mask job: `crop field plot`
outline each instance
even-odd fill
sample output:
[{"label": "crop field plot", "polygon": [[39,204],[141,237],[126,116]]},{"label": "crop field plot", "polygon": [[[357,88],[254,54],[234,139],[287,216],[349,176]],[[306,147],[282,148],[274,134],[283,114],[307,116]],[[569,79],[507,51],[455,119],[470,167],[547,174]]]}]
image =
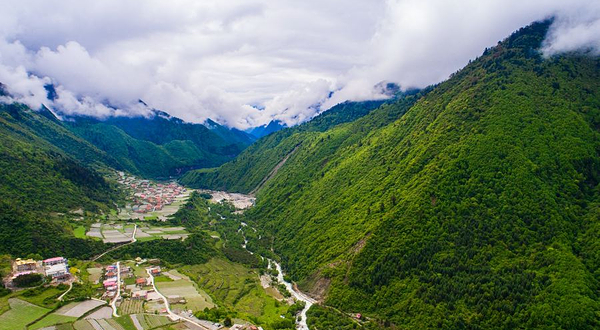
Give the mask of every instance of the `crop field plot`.
[{"label": "crop field plot", "polygon": [[77,317],[67,316],[61,315],[54,313],[53,313],[46,316],[42,319],[31,326],[28,328],[33,330],[51,326],[59,324],[61,324],[73,322],[77,320]]},{"label": "crop field plot", "polygon": [[112,308],[108,307],[103,307],[95,311],[91,314],[85,317],[85,319],[99,319],[108,318],[112,317]]},{"label": "crop field plot", "polygon": [[34,321],[50,311],[49,309],[37,306],[17,298],[9,299],[10,310],[0,315],[0,330],[17,330],[24,329],[26,325]]},{"label": "crop field plot", "polygon": [[127,242],[131,241],[133,232],[133,224],[107,224],[95,223],[86,234],[88,236],[102,239],[104,243],[120,243]]},{"label": "crop field plot", "polygon": [[136,239],[141,241],[157,239],[161,238],[166,239],[179,239],[186,238],[189,234],[184,227],[165,227],[151,226],[139,225],[136,234]]},{"label": "crop field plot", "polygon": [[[134,329],[136,328],[131,328],[132,324],[125,323],[125,326],[121,324],[115,319],[99,319],[97,320],[87,320],[87,323],[95,330],[101,329],[106,330],[127,330]],[[75,328],[79,330],[78,325],[82,328],[88,329],[87,326],[80,323],[76,323]]]},{"label": "crop field plot", "polygon": [[99,280],[102,274],[102,268],[87,268],[87,271],[89,275],[88,280],[93,283],[97,283]]},{"label": "crop field plot", "polygon": [[124,315],[142,313],[144,312],[143,303],[143,301],[139,300],[137,300],[127,299],[123,301],[119,307],[119,314]]},{"label": "crop field plot", "polygon": [[140,323],[144,329],[152,329],[154,328],[173,323],[167,318],[168,317],[155,315],[141,314],[136,315],[136,316],[140,322]]},{"label": "crop field plot", "polygon": [[55,314],[74,317],[78,318],[82,316],[86,313],[102,305],[107,303],[95,300],[86,300],[86,301],[71,303],[62,307],[53,313]]},{"label": "crop field plot", "polygon": [[89,320],[79,320],[73,323],[73,328],[76,330],[97,330],[87,321]]}]

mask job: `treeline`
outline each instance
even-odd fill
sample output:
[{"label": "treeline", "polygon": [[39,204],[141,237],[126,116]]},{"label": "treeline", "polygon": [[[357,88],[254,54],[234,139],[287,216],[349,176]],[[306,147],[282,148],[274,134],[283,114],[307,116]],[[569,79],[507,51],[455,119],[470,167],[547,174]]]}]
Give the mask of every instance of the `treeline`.
[{"label": "treeline", "polygon": [[183,264],[187,265],[202,264],[206,262],[217,253],[209,236],[203,233],[198,232],[190,235],[184,240],[172,240],[160,239],[135,243],[116,250],[108,254],[102,258],[111,259],[133,259],[137,257],[153,259],[151,258],[156,258],[171,264]]}]

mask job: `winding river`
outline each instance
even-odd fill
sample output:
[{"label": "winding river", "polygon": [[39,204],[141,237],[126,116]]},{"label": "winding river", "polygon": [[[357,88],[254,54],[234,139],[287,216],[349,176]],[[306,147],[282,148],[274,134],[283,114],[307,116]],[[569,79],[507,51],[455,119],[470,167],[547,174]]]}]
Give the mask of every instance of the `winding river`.
[{"label": "winding river", "polygon": [[[278,272],[277,279],[278,283],[283,284],[287,290],[296,300],[304,302],[305,306],[300,313],[300,317],[296,321],[296,329],[301,330],[309,330],[307,323],[307,311],[316,301],[300,291],[295,289],[292,283],[286,281],[280,264],[273,260],[267,258],[269,270],[273,264]],[[213,191],[207,190],[205,191],[213,196],[212,201],[215,202],[219,202],[226,200],[230,202],[240,209],[245,209],[254,205],[254,198],[248,195],[228,193],[223,191]],[[249,227],[245,222],[240,222],[240,226],[238,232],[242,234],[244,242],[241,246],[251,254],[255,254],[247,248],[247,240],[244,231],[245,228],[250,228],[256,232],[256,228]],[[259,255],[264,261],[265,257]]]},{"label": "winding river", "polygon": [[[294,288],[292,284],[284,279],[284,274],[280,264],[273,260],[267,258],[268,264],[268,268],[271,269],[273,264],[278,273],[277,278],[278,283],[283,284],[287,290],[296,300],[301,301],[305,303],[304,307],[300,313],[300,317],[296,321],[296,329],[301,330],[309,330],[307,323],[307,311],[316,301],[310,297],[305,294]],[[247,227],[247,223],[241,222],[238,231],[242,234],[244,238],[244,242],[242,245],[243,248],[251,254],[255,254],[253,252],[247,249],[247,244],[248,242],[242,228]],[[264,261],[264,257],[259,255]],[[255,228],[250,228],[255,231]]]}]

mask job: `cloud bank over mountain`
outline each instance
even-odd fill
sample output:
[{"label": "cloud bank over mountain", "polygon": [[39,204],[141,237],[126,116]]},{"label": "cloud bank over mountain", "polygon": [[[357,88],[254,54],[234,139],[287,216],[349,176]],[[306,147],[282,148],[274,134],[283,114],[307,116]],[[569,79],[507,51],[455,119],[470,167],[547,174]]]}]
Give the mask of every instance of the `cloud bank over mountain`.
[{"label": "cloud bank over mountain", "polygon": [[[420,87],[441,81],[511,32],[533,21],[556,15],[556,20],[545,43],[544,52],[547,56],[566,51],[589,51],[598,54],[600,47],[600,4],[596,1],[562,1],[554,0],[514,1],[443,1],[439,0],[315,1],[217,0],[195,1],[104,1],[93,3],[69,0],[60,2],[34,1],[2,1],[3,10],[0,14],[0,82],[5,84],[14,98],[35,108],[45,104],[64,114],[87,114],[98,117],[147,114],[148,109],[136,101],[143,99],[150,107],[161,109],[186,120],[200,122],[208,117],[227,125],[242,128],[261,125],[275,118],[291,125],[304,121],[341,101],[385,98],[374,86],[381,81],[396,82],[405,88]],[[47,101],[44,84],[55,84],[58,98]]]}]

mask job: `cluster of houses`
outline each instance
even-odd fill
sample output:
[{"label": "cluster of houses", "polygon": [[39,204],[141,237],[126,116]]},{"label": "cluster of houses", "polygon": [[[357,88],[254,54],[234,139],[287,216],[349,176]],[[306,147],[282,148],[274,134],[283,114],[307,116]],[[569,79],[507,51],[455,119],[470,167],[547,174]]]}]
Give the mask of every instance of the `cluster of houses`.
[{"label": "cluster of houses", "polygon": [[68,260],[63,257],[55,257],[39,261],[30,258],[26,259],[17,258],[13,263],[13,272],[11,275],[11,281],[20,276],[23,275],[35,273],[50,277],[53,283],[62,283],[71,279],[71,275],[69,271]]},{"label": "cluster of houses", "polygon": [[130,175],[128,175],[123,172],[118,172],[118,182],[134,191],[133,197],[132,211],[138,213],[147,213],[161,210],[166,205],[170,205],[175,199],[177,197],[186,192],[186,189],[182,186],[174,182],[164,184],[160,183],[154,183],[148,180],[142,180]]},{"label": "cluster of houses", "polygon": [[118,283],[119,277],[118,272],[120,272],[120,278],[127,278],[132,276],[132,271],[130,267],[126,266],[122,267],[117,267],[114,263],[105,267],[104,272],[104,277],[103,284],[105,291],[103,298],[112,298],[116,295],[118,288]]},{"label": "cluster of houses", "polygon": [[[150,278],[143,277],[139,277],[135,279],[135,284],[127,285],[125,289],[129,295],[132,300],[157,301],[161,300],[161,296],[153,289],[152,284]],[[157,276],[161,275],[161,269],[158,265],[150,269],[153,276]]]},{"label": "cluster of houses", "polygon": [[[121,280],[125,282],[125,279],[135,277],[132,269],[128,266],[117,267],[117,266],[113,264],[105,267],[104,272],[104,279],[102,283],[105,291],[102,298],[106,299],[110,299],[114,298],[119,287],[117,272],[119,271]],[[150,277],[137,277],[133,284],[123,286],[122,294],[134,300],[155,301],[159,301],[162,297],[153,289]],[[150,269],[153,276],[157,276],[161,275],[161,270],[160,266],[155,266]],[[181,302],[179,301],[174,301],[170,300],[170,302]]]}]

